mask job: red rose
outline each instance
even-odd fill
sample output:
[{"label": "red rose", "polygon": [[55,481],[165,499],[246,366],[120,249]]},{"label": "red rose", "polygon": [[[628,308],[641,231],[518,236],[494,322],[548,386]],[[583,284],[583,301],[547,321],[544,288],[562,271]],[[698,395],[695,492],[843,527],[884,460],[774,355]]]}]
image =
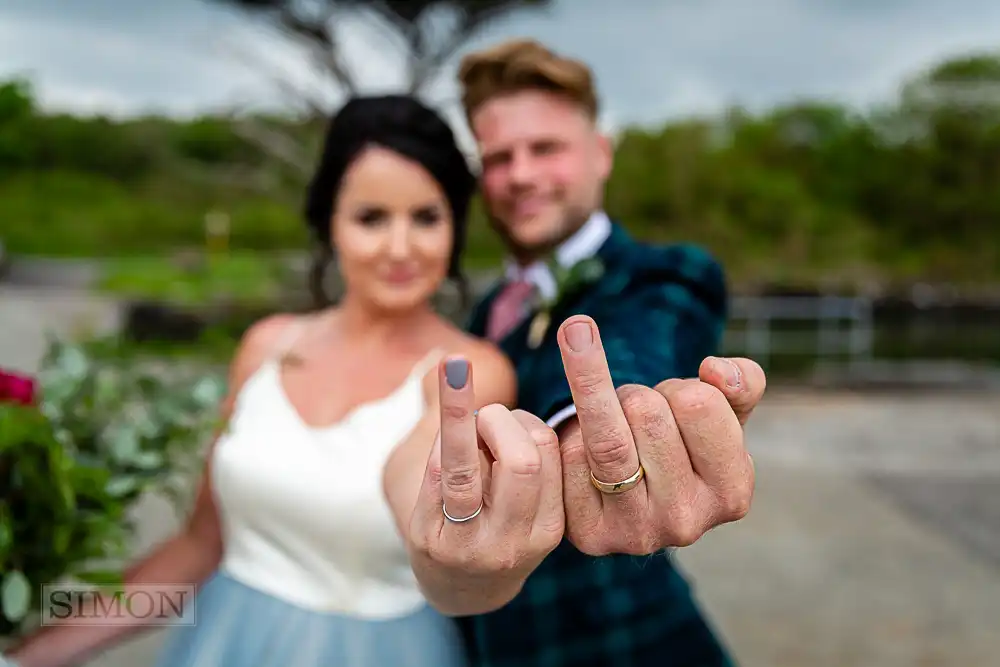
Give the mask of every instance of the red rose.
[{"label": "red rose", "polygon": [[0,402],[13,402],[25,405],[33,405],[35,400],[36,388],[36,384],[33,378],[21,374],[0,370]]}]

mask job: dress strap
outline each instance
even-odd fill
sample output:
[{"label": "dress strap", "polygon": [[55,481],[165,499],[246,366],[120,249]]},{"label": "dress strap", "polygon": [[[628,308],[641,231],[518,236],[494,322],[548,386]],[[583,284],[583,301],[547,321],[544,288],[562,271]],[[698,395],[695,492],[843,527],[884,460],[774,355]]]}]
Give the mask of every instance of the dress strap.
[{"label": "dress strap", "polygon": [[445,356],[445,350],[442,348],[434,348],[418,361],[414,366],[412,373],[413,376],[422,378],[425,375]]},{"label": "dress strap", "polygon": [[282,361],[294,356],[293,350],[296,344],[304,333],[306,326],[311,318],[308,316],[298,316],[285,328],[275,347],[272,358],[278,361]]}]

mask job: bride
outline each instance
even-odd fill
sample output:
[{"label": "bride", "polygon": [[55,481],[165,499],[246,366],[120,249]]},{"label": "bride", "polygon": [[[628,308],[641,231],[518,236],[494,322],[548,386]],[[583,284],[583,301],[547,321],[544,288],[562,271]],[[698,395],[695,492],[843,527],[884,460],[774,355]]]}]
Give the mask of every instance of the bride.
[{"label": "bride", "polygon": [[[157,664],[163,667],[460,667],[466,659],[455,622],[432,609],[422,596],[409,565],[403,540],[439,422],[439,382],[462,383],[474,365],[476,403],[513,405],[516,395],[514,368],[492,344],[472,338],[435,313],[430,300],[447,278],[457,279],[474,179],[445,121],[410,97],[387,96],[352,99],[331,121],[322,156],[308,193],[306,216],[311,232],[335,251],[346,289],[340,304],[310,316],[276,315],[259,322],[246,333],[230,367],[230,394],[222,408],[229,426],[213,445],[195,507],[184,528],[127,571],[127,585],[187,582],[200,586],[192,610],[197,622],[173,628]],[[7,654],[19,667],[67,667],[88,659],[144,629],[137,619],[132,626],[46,626]],[[465,359],[440,363],[453,353]]]}]

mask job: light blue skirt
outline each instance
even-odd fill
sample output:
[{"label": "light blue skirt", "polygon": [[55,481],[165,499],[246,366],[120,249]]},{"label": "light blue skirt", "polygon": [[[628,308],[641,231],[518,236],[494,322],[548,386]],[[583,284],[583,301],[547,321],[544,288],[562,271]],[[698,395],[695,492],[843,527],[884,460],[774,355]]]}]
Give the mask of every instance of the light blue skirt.
[{"label": "light blue skirt", "polygon": [[216,573],[200,590],[195,604],[193,624],[173,627],[156,667],[467,667],[467,661],[459,631],[454,621],[427,607],[405,617],[381,622],[307,610],[247,586],[223,573]]}]

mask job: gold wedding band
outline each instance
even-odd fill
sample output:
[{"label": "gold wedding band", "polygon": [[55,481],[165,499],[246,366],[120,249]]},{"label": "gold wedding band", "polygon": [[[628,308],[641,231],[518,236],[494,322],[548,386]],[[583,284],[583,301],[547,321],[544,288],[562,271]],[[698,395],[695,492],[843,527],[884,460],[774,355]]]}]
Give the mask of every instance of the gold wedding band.
[{"label": "gold wedding band", "polygon": [[597,479],[591,470],[590,477],[591,481],[597,490],[605,494],[618,494],[623,493],[635,487],[644,478],[645,472],[643,466],[640,464],[636,472],[624,480],[612,483],[604,482]]}]

